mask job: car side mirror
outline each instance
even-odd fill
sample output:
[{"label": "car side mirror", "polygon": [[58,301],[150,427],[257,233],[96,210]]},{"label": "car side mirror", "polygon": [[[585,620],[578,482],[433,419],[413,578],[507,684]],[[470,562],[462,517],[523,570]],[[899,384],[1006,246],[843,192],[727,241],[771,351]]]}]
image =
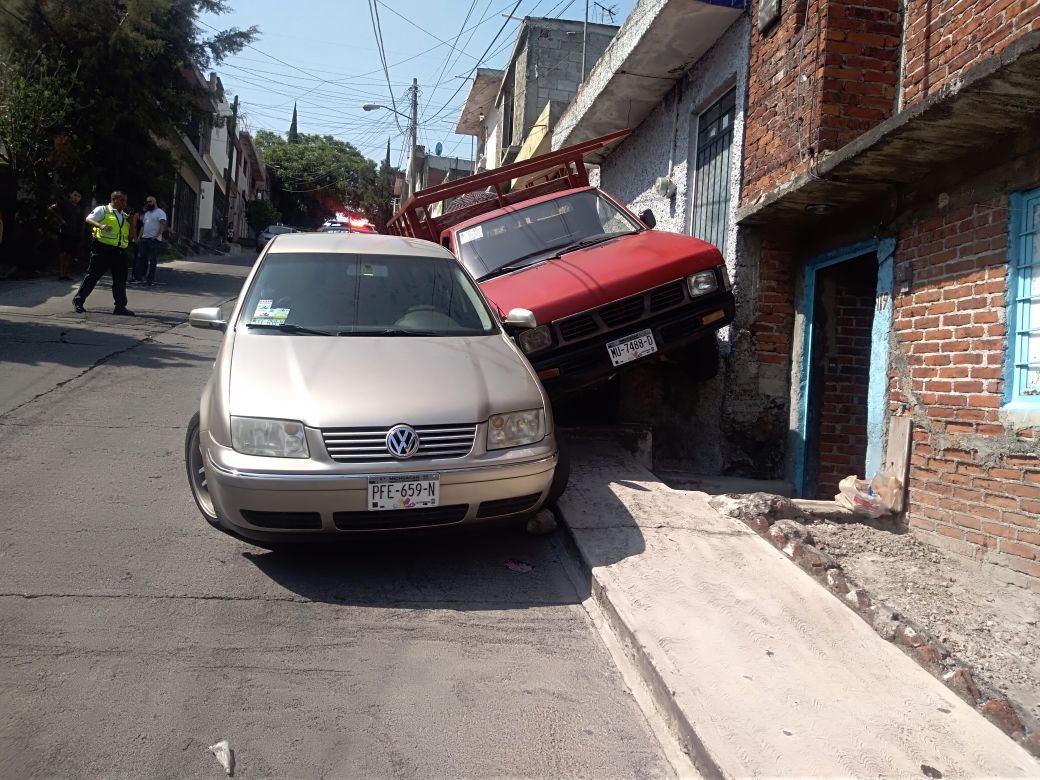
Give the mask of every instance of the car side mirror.
[{"label": "car side mirror", "polygon": [[646,226],[652,229],[656,226],[656,219],[653,213],[650,209],[646,209],[640,213],[639,217]]},{"label": "car side mirror", "polygon": [[194,327],[206,329],[216,329],[221,331],[225,331],[227,326],[227,321],[222,318],[222,313],[220,307],[204,307],[192,310],[189,315],[189,324]]},{"label": "car side mirror", "polygon": [[533,312],[529,310],[521,308],[515,308],[510,310],[504,320],[504,324],[510,332],[533,329],[538,326],[537,320]]}]

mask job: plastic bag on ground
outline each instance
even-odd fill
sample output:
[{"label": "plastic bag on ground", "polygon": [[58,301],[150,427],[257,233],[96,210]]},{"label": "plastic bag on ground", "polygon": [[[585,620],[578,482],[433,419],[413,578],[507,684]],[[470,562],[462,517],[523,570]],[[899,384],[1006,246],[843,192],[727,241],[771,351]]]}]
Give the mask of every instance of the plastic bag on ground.
[{"label": "plastic bag on ground", "polygon": [[839,494],[835,496],[835,502],[862,516],[873,518],[878,518],[889,513],[890,509],[883,505],[881,498],[873,489],[870,482],[859,479],[854,475],[850,475],[839,482]]},{"label": "plastic bag on ground", "polygon": [[234,768],[234,753],[230,747],[228,739],[224,739],[217,743],[208,747],[208,750],[213,753],[225,771],[228,776],[233,776]]}]

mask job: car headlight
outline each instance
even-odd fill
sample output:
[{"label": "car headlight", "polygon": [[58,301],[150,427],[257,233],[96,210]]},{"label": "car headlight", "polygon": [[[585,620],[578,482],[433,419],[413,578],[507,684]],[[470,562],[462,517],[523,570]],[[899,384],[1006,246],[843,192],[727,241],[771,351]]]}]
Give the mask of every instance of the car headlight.
[{"label": "car headlight", "polygon": [[527,354],[531,354],[539,351],[551,346],[552,342],[551,332],[547,326],[540,326],[535,328],[523,331],[519,334],[518,339],[522,350]]},{"label": "car headlight", "polygon": [[717,278],[713,270],[708,270],[686,277],[687,287],[691,297],[698,297],[718,290],[718,283]]},{"label": "car headlight", "polygon": [[487,439],[487,450],[493,450],[519,446],[539,442],[545,435],[544,413],[542,409],[536,409],[505,414],[492,415],[489,420]]},{"label": "car headlight", "polygon": [[299,422],[295,421],[240,417],[232,416],[231,421],[232,445],[234,450],[244,454],[273,457],[294,458],[308,458],[309,453],[304,426]]}]

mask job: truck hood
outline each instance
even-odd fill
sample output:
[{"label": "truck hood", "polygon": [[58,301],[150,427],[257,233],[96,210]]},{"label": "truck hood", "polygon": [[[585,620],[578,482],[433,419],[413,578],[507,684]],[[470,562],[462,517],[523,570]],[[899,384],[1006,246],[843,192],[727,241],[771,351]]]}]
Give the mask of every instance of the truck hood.
[{"label": "truck hood", "polygon": [[476,423],[487,419],[490,414],[542,407],[541,390],[528,364],[501,335],[462,338],[382,337],[328,337],[238,333],[234,341],[230,379],[230,415],[296,420],[313,427],[391,426],[398,423],[433,425],[448,423]]},{"label": "truck hood", "polygon": [[718,250],[707,242],[680,234],[653,230],[646,230],[572,252],[520,271],[481,282],[481,289],[504,316],[514,307],[532,310],[540,324],[597,307],[721,264],[723,260]]}]

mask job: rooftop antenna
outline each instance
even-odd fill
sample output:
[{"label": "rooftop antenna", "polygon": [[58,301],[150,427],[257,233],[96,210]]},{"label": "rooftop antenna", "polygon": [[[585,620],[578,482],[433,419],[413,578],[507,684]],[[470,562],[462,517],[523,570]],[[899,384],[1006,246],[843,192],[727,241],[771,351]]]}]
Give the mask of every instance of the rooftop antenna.
[{"label": "rooftop antenna", "polygon": [[615,4],[608,7],[594,0],[594,4],[600,11],[600,22],[604,24],[606,19],[609,15],[610,20],[610,24],[614,24],[615,18],[617,11],[617,7]]}]

